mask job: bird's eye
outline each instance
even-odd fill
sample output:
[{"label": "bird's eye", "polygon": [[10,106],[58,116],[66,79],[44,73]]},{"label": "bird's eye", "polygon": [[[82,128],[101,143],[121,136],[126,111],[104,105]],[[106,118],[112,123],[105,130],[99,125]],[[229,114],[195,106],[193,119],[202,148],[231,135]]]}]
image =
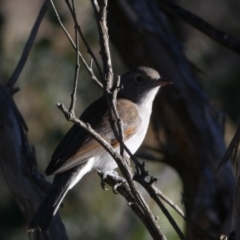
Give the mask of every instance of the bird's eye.
[{"label": "bird's eye", "polygon": [[143,81],[143,78],[140,76],[136,76],[135,79],[135,81],[139,83]]}]

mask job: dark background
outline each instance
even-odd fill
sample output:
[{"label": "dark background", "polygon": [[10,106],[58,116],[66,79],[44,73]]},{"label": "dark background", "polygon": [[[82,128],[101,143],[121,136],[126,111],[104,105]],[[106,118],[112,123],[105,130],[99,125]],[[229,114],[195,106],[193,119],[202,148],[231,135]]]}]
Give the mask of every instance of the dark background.
[{"label": "dark background", "polygon": [[[43,21],[33,48],[26,65],[17,83],[21,90],[14,98],[29,128],[29,139],[36,149],[39,171],[43,173],[54,149],[71,124],[66,121],[62,114],[56,107],[57,102],[69,104],[74,74],[75,60],[74,52],[62,31],[59,27],[52,11],[48,11],[48,13]],[[106,192],[101,189],[99,178],[96,173],[91,173],[82,180],[67,196],[64,201],[64,206],[60,211],[70,239],[118,239],[120,233],[122,239],[149,239],[150,237],[138,219],[134,216],[124,200],[119,195],[113,195],[111,191]],[[226,143],[230,141],[234,133],[239,114],[240,96],[240,57],[233,52],[221,46],[198,31],[189,26],[170,17],[170,21],[175,33],[182,42],[186,56],[195,69],[199,82],[212,104],[226,115],[225,135]],[[26,0],[17,1],[9,0],[2,0],[0,7],[0,83],[6,83],[19,59],[23,47],[37,15],[42,2]],[[240,40],[239,21],[239,4],[235,1],[214,0],[210,2],[206,0],[186,1],[176,1],[176,3],[198,15],[216,27]],[[26,239],[26,223],[1,173],[0,176],[0,239]],[[158,187],[171,199],[182,208],[181,197],[182,190],[180,179],[174,170],[163,164],[147,162],[147,167],[152,175],[158,178]],[[76,2],[78,19],[85,35],[97,56],[99,57],[98,37],[90,1],[85,0]],[[81,113],[89,103],[98,97],[101,93],[81,65],[77,101],[77,116]],[[168,239],[178,239],[172,228],[149,197],[143,192],[155,215],[159,216],[159,221]],[[114,71],[115,76],[127,70],[116,50],[111,45]],[[73,24],[64,3],[56,4],[64,22],[73,36]],[[178,224],[184,229],[184,223],[176,214],[171,211]],[[82,44],[80,48],[86,58],[90,60]]]}]

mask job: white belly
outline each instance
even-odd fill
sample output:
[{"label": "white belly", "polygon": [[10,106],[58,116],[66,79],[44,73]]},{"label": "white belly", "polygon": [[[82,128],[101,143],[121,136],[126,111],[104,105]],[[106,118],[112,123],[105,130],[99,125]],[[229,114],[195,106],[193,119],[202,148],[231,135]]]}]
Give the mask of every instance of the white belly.
[{"label": "white belly", "polygon": [[[142,143],[144,139],[148,128],[150,116],[150,114],[147,114],[142,118],[140,129],[135,133],[135,135],[128,139],[125,143],[127,147],[131,152],[133,154],[136,152]],[[118,167],[115,161],[108,152],[104,152],[103,154],[98,157],[100,158],[95,158],[93,166],[94,171],[95,170],[99,170],[103,172],[109,171],[114,169]],[[120,148],[117,148],[116,151],[119,152],[120,152]],[[149,117],[145,117],[148,116],[149,115]]]}]

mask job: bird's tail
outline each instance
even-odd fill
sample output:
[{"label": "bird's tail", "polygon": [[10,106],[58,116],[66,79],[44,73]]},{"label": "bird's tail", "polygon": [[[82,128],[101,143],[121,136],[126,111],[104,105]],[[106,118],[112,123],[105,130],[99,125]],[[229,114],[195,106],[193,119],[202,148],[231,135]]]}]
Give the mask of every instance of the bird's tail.
[{"label": "bird's tail", "polygon": [[50,190],[48,194],[38,208],[31,221],[29,225],[28,226],[28,232],[41,231],[46,231],[48,228],[60,205],[63,199],[67,193],[69,189],[69,183],[65,184],[60,183],[57,181],[55,181],[50,189]]}]

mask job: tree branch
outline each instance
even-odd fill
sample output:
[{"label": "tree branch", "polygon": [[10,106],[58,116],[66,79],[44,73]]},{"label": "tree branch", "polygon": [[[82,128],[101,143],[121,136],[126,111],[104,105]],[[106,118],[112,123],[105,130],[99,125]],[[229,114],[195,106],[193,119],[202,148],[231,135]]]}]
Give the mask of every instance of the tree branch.
[{"label": "tree branch", "polygon": [[240,123],[239,121],[238,127],[235,134],[234,135],[234,136],[231,141],[220,162],[217,168],[217,171],[228,162],[231,157],[232,153],[235,152],[235,157],[233,159],[235,160],[238,147],[239,147],[240,137]]},{"label": "tree branch", "polygon": [[[90,55],[95,63],[101,79],[103,82],[104,77],[102,71],[98,62],[95,56],[88,43],[83,34],[80,26],[77,20],[76,14],[75,10],[71,6],[69,0],[65,0],[66,3],[72,16],[75,26],[84,44],[87,49],[87,51]],[[72,2],[72,6],[74,4],[73,0]]]},{"label": "tree branch", "polygon": [[49,0],[45,0],[41,8],[37,18],[33,27],[30,34],[28,39],[23,50],[21,57],[16,67],[8,81],[6,85],[7,89],[8,88],[14,89],[13,88],[21,73],[24,67],[27,60],[32,47],[34,42],[39,28],[43,18],[49,7]]},{"label": "tree branch", "polygon": [[160,8],[167,13],[168,13],[182,20],[203,33],[223,46],[233,51],[238,54],[240,54],[240,41],[232,37],[226,33],[212,26],[212,25],[205,21],[201,18],[186,10],[169,1],[163,0],[155,0],[155,1]]},{"label": "tree branch", "polygon": [[[77,87],[79,71],[80,66],[79,59],[79,53],[78,55],[79,49],[79,42],[77,30],[78,26],[78,23],[76,22],[74,22],[75,26],[74,25],[75,30],[75,34],[76,52],[76,59],[75,74],[73,87],[73,91],[71,95],[71,101],[69,109],[69,113],[72,115],[74,115],[76,99]],[[74,19],[76,19],[76,15],[74,1],[72,0],[72,7],[71,12]]]},{"label": "tree branch", "polygon": [[104,76],[106,85],[106,89],[107,91],[111,90],[113,83],[113,73],[111,59],[109,45],[109,39],[107,26],[106,22],[107,8],[107,0],[99,0],[100,3],[101,1],[100,8],[97,2],[97,1],[91,0],[92,5],[94,10],[97,21],[98,31],[99,34],[100,54],[102,58],[103,65],[104,71]]},{"label": "tree branch", "polygon": [[[34,149],[29,145],[27,135],[24,127],[22,123],[22,117],[16,106],[8,89],[4,88],[0,84],[0,117],[1,121],[0,134],[0,139],[2,139],[0,146],[0,163],[4,177],[19,207],[25,216],[26,222],[30,221],[34,213],[43,199],[46,193],[49,189],[50,185],[46,180],[43,175],[37,172],[36,159]],[[48,231],[39,235],[34,234],[34,239],[38,240],[43,239],[53,240],[58,239],[68,239],[67,234],[58,214],[54,219]]]},{"label": "tree branch", "polygon": [[[78,51],[78,52],[80,59],[88,72],[93,80],[95,81],[100,88],[103,88],[103,86],[101,82],[98,79],[94,73],[92,67],[92,63],[90,67],[82,55],[80,51]],[[76,46],[71,36],[66,29],[61,20],[57,10],[53,2],[53,0],[50,0],[51,3],[56,16],[59,23],[59,24],[63,30],[68,39],[75,51],[76,51]]]},{"label": "tree branch", "polygon": [[218,240],[217,239],[213,237],[205,231],[193,221],[188,217],[187,217],[181,209],[174,203],[163,194],[154,184],[154,183],[158,180],[151,177],[150,181],[148,182],[143,178],[137,178],[136,181],[137,181],[142,185],[152,198],[162,210],[165,215],[178,234],[181,240],[182,239],[186,239],[182,232],[181,231],[178,227],[174,220],[171,216],[158,197],[162,199],[170,206],[185,220],[190,223],[206,237],[206,239],[214,240]]}]

